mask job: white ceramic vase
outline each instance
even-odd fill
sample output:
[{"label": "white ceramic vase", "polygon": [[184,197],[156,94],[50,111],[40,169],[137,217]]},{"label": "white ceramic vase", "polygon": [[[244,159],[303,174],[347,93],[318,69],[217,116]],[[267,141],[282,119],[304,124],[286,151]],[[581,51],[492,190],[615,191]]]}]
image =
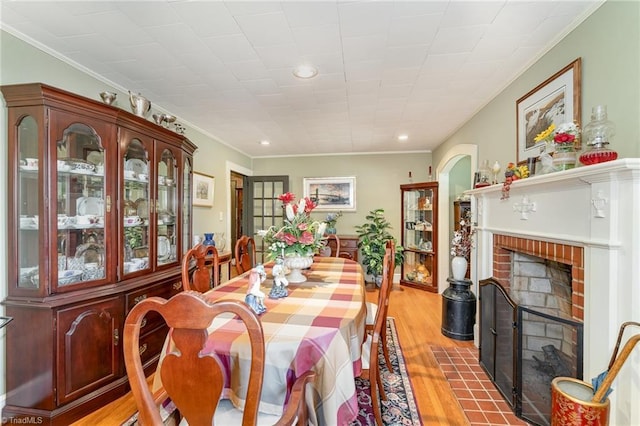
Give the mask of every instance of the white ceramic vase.
[{"label": "white ceramic vase", "polygon": [[453,257],[451,262],[452,276],[454,280],[461,280],[465,279],[467,268],[468,263],[465,257],[460,256]]},{"label": "white ceramic vase", "polygon": [[287,276],[288,281],[291,283],[301,283],[307,280],[306,276],[302,273],[302,269],[310,267],[313,262],[313,255],[309,256],[286,256],[284,259],[284,263],[287,268],[289,268],[290,272]]}]

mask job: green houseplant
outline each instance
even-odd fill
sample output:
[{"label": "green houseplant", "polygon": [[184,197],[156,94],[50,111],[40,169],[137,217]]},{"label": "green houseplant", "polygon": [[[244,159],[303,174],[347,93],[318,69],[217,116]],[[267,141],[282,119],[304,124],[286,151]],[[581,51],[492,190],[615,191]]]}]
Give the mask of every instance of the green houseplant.
[{"label": "green houseplant", "polygon": [[[387,241],[391,240],[396,241],[389,231],[392,227],[390,223],[386,218],[384,214],[384,209],[379,208],[371,211],[366,217],[366,222],[355,227],[358,238],[358,247],[362,254],[362,261],[363,265],[366,269],[367,274],[373,275],[376,284],[379,284],[382,277],[383,260]],[[395,259],[395,264],[401,264],[404,258],[402,246],[396,244]]]}]

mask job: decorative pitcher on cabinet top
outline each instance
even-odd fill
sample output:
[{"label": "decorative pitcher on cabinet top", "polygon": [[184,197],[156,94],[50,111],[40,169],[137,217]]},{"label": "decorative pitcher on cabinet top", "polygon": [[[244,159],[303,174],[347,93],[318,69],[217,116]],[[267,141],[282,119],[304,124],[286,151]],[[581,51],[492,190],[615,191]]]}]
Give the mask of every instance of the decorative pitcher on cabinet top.
[{"label": "decorative pitcher on cabinet top", "polygon": [[129,91],[130,101],[132,110],[134,114],[144,118],[150,112],[151,108],[151,104],[149,100],[142,96],[140,94],[136,95]]}]

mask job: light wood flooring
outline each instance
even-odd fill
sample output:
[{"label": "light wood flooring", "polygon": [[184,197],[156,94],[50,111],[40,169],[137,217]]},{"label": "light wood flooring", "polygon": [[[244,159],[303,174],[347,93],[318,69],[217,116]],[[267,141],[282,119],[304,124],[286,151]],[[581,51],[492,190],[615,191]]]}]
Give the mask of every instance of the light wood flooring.
[{"label": "light wood flooring", "polygon": [[[389,315],[395,318],[399,338],[423,423],[427,425],[468,425],[469,423],[429,347],[431,346],[453,346],[473,348],[473,343],[454,340],[443,336],[440,331],[441,323],[441,295],[395,284],[391,295]],[[76,426],[119,425],[137,411],[132,397],[128,394],[75,423]],[[377,290],[367,287],[367,299],[375,302],[377,298]]]}]

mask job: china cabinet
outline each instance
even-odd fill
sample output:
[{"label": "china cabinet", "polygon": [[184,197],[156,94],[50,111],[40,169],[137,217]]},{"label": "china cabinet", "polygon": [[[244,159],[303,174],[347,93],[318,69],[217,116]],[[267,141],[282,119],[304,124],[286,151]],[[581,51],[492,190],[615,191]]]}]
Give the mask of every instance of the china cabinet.
[{"label": "china cabinet", "polygon": [[401,206],[402,222],[401,239],[404,250],[404,260],[401,266],[401,273],[400,284],[407,285],[437,293],[437,204],[438,182],[426,182],[401,185]]},{"label": "china cabinet", "polygon": [[[127,382],[120,342],[124,319],[134,304],[150,296],[169,297],[181,290],[180,261],[191,242],[191,196],[193,144],[183,136],[118,108],[39,83],[5,86],[1,88],[8,110],[8,296],[3,302],[7,315],[15,319],[6,329],[6,404],[1,415],[14,420],[39,415],[43,424],[60,425],[69,423],[126,392]],[[147,318],[140,340],[140,349],[149,372],[153,368],[166,335],[166,325],[154,316]]]}]

